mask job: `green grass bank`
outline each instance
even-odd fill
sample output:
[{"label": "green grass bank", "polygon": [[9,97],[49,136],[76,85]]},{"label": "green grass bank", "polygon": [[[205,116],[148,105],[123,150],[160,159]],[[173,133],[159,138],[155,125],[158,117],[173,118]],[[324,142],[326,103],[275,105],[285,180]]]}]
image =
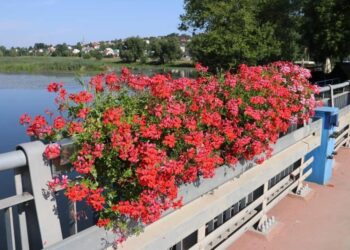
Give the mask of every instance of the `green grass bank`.
[{"label": "green grass bank", "polygon": [[144,63],[124,63],[117,59],[113,58],[106,58],[101,60],[91,59],[86,59],[75,57],[58,57],[36,56],[23,56],[19,57],[0,57],[0,72],[5,73],[93,73],[114,70],[125,66],[134,69],[153,69],[157,70],[177,69],[191,70],[193,68],[193,64],[189,62],[178,61],[170,64],[158,65],[154,62]]}]

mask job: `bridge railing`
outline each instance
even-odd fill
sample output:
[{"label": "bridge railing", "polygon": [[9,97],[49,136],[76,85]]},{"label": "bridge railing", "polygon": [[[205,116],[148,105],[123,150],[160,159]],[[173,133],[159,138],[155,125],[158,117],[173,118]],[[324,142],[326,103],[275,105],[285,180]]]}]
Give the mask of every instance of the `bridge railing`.
[{"label": "bridge railing", "polygon": [[[124,245],[128,249],[134,249],[136,242],[145,242],[141,245],[137,244],[139,249],[187,249],[189,245],[195,248],[204,245],[209,248],[218,244],[233,233],[236,237],[261,219],[269,208],[279,199],[290,191],[301,187],[301,183],[312,171],[302,172],[314,159],[305,160],[304,156],[320,144],[321,120],[317,120],[300,128],[295,128],[287,134],[280,138],[274,148],[274,156],[261,166],[257,167],[251,162],[240,162],[235,168],[224,166],[217,169],[215,177],[211,179],[200,179],[196,184],[180,186],[179,195],[183,196],[185,205],[180,209],[166,214],[158,221],[145,228],[145,232],[135,239],[131,237]],[[46,163],[42,155],[46,146],[42,142],[36,141],[19,145],[16,151],[0,154],[0,171],[11,169],[15,169],[16,195],[0,200],[0,209],[5,211],[6,217],[7,249],[14,249],[99,249],[104,248],[112,243],[116,236],[95,226],[63,240],[56,201],[48,191],[46,182],[51,179],[53,169],[47,161]],[[15,230],[14,217],[18,217],[19,225],[19,230]]]},{"label": "bridge railing", "polygon": [[339,108],[339,126],[335,130],[334,134],[332,136],[336,139],[335,146],[335,151],[337,151],[340,147],[345,145],[348,146],[350,142],[350,129],[349,125],[350,121],[350,81],[345,81],[345,82],[333,85],[324,86],[320,88],[320,93],[317,97],[318,100],[322,100],[323,104],[326,106]]},{"label": "bridge railing", "polygon": [[58,217],[56,201],[51,197],[46,185],[48,180],[52,178],[50,165],[44,160],[43,155],[45,146],[42,142],[36,141],[18,145],[17,150],[7,153],[0,154],[0,172],[11,169],[14,169],[15,188],[16,194],[12,196],[0,200],[0,210],[4,210],[5,218],[6,242],[7,249],[40,249],[62,240],[62,236],[60,224]]},{"label": "bridge railing", "polygon": [[320,94],[318,95],[318,99],[323,101],[324,106],[337,107],[341,109],[345,107],[350,104],[350,81],[345,82],[333,85],[330,84],[326,86],[320,88]]}]

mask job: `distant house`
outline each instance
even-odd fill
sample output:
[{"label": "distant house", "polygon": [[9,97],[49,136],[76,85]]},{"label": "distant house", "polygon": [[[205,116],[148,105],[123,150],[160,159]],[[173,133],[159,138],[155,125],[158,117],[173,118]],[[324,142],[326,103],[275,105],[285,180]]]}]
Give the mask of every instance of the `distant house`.
[{"label": "distant house", "polygon": [[118,49],[114,49],[116,50],[113,50],[115,56],[118,57],[120,56],[120,50]]},{"label": "distant house", "polygon": [[186,48],[183,44],[182,46],[181,44],[180,49],[182,52],[183,53],[185,53],[186,52]]},{"label": "distant house", "polygon": [[55,52],[56,50],[56,48],[52,46],[48,48],[48,52],[51,53]]},{"label": "distant house", "polygon": [[76,55],[80,53],[80,50],[75,48],[74,50],[73,48],[72,54]]},{"label": "distant house", "polygon": [[100,49],[100,43],[98,42],[93,42],[92,45],[93,49],[96,49],[94,50]]},{"label": "distant house", "polygon": [[111,48],[106,48],[103,53],[105,56],[114,56],[115,54],[113,49]]},{"label": "distant house", "polygon": [[95,50],[91,47],[89,46],[85,46],[82,48],[82,52],[84,53],[88,53],[93,50]]}]

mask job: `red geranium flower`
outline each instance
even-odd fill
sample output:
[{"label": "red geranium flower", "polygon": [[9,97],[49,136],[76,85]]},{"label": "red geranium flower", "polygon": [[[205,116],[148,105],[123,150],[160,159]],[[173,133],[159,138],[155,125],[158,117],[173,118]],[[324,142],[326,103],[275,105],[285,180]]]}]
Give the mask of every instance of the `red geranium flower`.
[{"label": "red geranium flower", "polygon": [[46,147],[44,153],[44,155],[48,160],[56,158],[60,156],[60,145],[55,143],[56,144],[50,144],[47,146]]}]

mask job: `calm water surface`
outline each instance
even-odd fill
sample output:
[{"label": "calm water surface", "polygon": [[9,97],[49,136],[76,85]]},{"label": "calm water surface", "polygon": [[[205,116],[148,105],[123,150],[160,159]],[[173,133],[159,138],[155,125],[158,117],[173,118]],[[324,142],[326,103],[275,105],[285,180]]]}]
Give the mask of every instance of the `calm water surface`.
[{"label": "calm water surface", "polygon": [[[55,95],[48,93],[45,88],[49,82],[64,82],[69,90],[73,91],[79,89],[79,85],[76,81],[74,76],[60,75],[53,76],[47,75],[10,74],[0,74],[0,153],[7,152],[15,149],[16,145],[30,140],[26,135],[25,128],[18,124],[20,115],[26,112],[31,115],[44,114],[44,110],[47,108],[54,110],[55,106],[53,100]],[[0,172],[0,199],[8,197],[15,193],[14,189],[13,170],[2,172]],[[4,249],[4,237],[5,237],[3,216],[0,215],[0,249]]]}]

